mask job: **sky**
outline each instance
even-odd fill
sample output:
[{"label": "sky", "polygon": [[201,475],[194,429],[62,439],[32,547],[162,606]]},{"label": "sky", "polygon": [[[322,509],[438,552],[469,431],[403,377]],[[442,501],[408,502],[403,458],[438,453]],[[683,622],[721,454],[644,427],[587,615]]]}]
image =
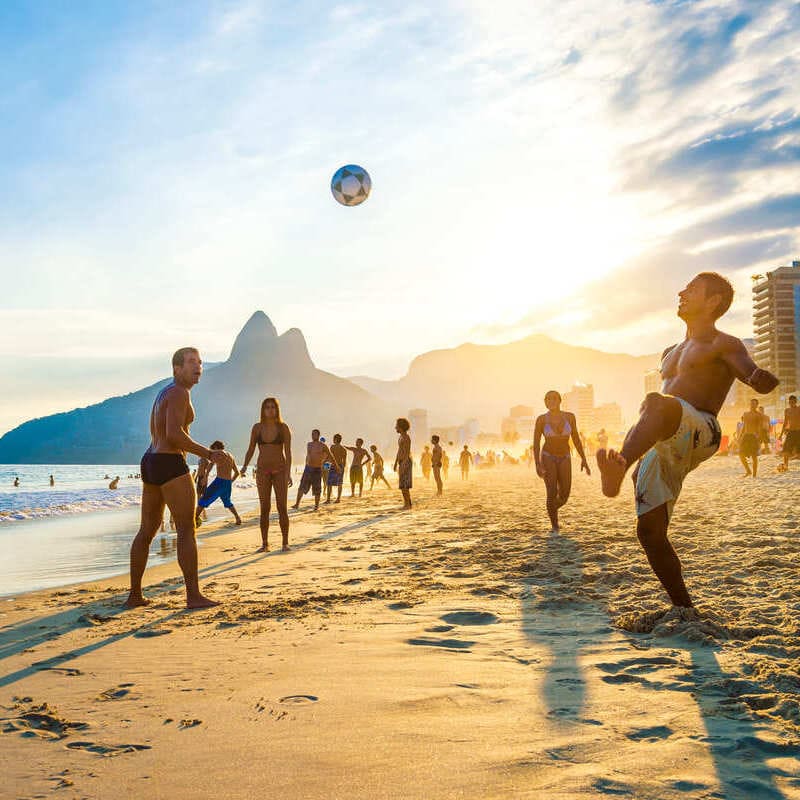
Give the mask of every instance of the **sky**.
[{"label": "sky", "polygon": [[[4,0],[0,9],[0,372],[5,377],[0,409],[0,433],[27,419],[138,388],[166,375],[171,351],[191,342],[211,361],[225,359],[238,331],[255,309],[264,309],[278,329],[301,328],[317,366],[342,375],[400,376],[416,354],[469,341],[501,344],[540,331],[567,342],[634,354],[657,352],[683,335],[675,315],[676,293],[697,270],[719,269],[733,281],[738,295],[722,326],[739,335],[751,334],[750,276],[800,258],[800,8],[797,2],[625,2],[621,0],[539,0],[343,3],[240,1],[177,4],[165,0],[54,2]],[[356,209],[337,205],[329,189],[332,172],[347,162],[360,164],[372,175],[372,195]]]}]

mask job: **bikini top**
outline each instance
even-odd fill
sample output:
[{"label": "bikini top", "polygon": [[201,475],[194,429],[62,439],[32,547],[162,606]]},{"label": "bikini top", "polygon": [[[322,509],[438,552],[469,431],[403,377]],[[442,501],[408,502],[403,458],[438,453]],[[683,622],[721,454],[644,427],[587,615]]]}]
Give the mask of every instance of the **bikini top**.
[{"label": "bikini top", "polygon": [[278,427],[278,431],[276,437],[271,441],[263,441],[261,434],[261,429],[259,432],[258,445],[281,445],[284,443],[283,432],[283,427],[279,423]]},{"label": "bikini top", "polygon": [[563,427],[560,431],[556,431],[551,424],[549,420],[549,415],[546,421],[543,429],[543,433],[546,438],[557,436],[568,437],[572,434],[572,429],[569,421],[565,414],[563,418],[564,422]]}]

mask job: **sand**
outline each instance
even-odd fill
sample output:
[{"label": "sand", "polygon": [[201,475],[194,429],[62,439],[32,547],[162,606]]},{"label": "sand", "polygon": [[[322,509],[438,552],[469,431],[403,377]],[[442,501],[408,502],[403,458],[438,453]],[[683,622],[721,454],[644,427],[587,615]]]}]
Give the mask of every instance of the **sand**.
[{"label": "sand", "polygon": [[469,483],[451,479],[442,499],[419,477],[414,512],[398,512],[399,493],[376,489],[372,496],[292,516],[292,553],[253,554],[260,538],[254,524],[206,530],[200,554],[204,590],[225,602],[220,608],[186,613],[176,564],[163,565],[146,573],[150,608],[120,612],[127,577],[15,598],[3,604],[0,634],[0,745],[4,776],[0,797],[159,798],[279,796],[285,798],[800,798],[800,602],[797,589],[799,472],[745,481],[733,459],[716,458],[691,475],[675,514],[673,539],[701,613],[699,621],[654,617],[667,609],[666,598],[637,546],[630,495],[603,499],[597,477],[578,476],[560,536],[548,533],[542,484],[524,466],[477,472]]}]

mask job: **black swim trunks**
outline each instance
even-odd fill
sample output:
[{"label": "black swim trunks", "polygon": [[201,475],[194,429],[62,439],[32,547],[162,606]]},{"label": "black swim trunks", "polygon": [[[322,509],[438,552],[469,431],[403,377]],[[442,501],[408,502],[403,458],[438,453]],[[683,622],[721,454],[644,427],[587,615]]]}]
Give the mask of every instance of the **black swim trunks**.
[{"label": "black swim trunks", "polygon": [[739,449],[740,455],[746,458],[757,457],[759,453],[759,439],[757,435],[753,433],[747,433],[741,437]]},{"label": "black swim trunks", "polygon": [[189,468],[183,455],[170,453],[152,453],[147,451],[141,459],[140,469],[143,482],[149,484],[160,486],[182,475],[189,473]]}]

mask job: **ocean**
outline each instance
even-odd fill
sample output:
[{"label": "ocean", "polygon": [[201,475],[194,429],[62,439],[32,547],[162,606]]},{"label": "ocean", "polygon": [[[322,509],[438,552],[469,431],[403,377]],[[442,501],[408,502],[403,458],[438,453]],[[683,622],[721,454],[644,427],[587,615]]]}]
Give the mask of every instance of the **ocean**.
[{"label": "ocean", "polygon": [[[127,573],[130,543],[138,528],[141,497],[141,480],[130,477],[139,471],[139,465],[0,465],[0,596],[6,597],[32,591],[99,579]],[[150,565],[176,559],[176,534],[166,526],[166,530],[156,535],[151,548]],[[258,502],[254,482],[249,479],[237,481],[232,500],[241,514],[257,508]],[[214,523],[231,517],[219,502],[208,509],[208,522]],[[120,475],[119,489],[108,489],[109,480]],[[19,478],[19,487],[13,487],[14,479]],[[52,473],[55,485],[51,487],[49,479]],[[198,541],[202,547],[202,527]]]}]

